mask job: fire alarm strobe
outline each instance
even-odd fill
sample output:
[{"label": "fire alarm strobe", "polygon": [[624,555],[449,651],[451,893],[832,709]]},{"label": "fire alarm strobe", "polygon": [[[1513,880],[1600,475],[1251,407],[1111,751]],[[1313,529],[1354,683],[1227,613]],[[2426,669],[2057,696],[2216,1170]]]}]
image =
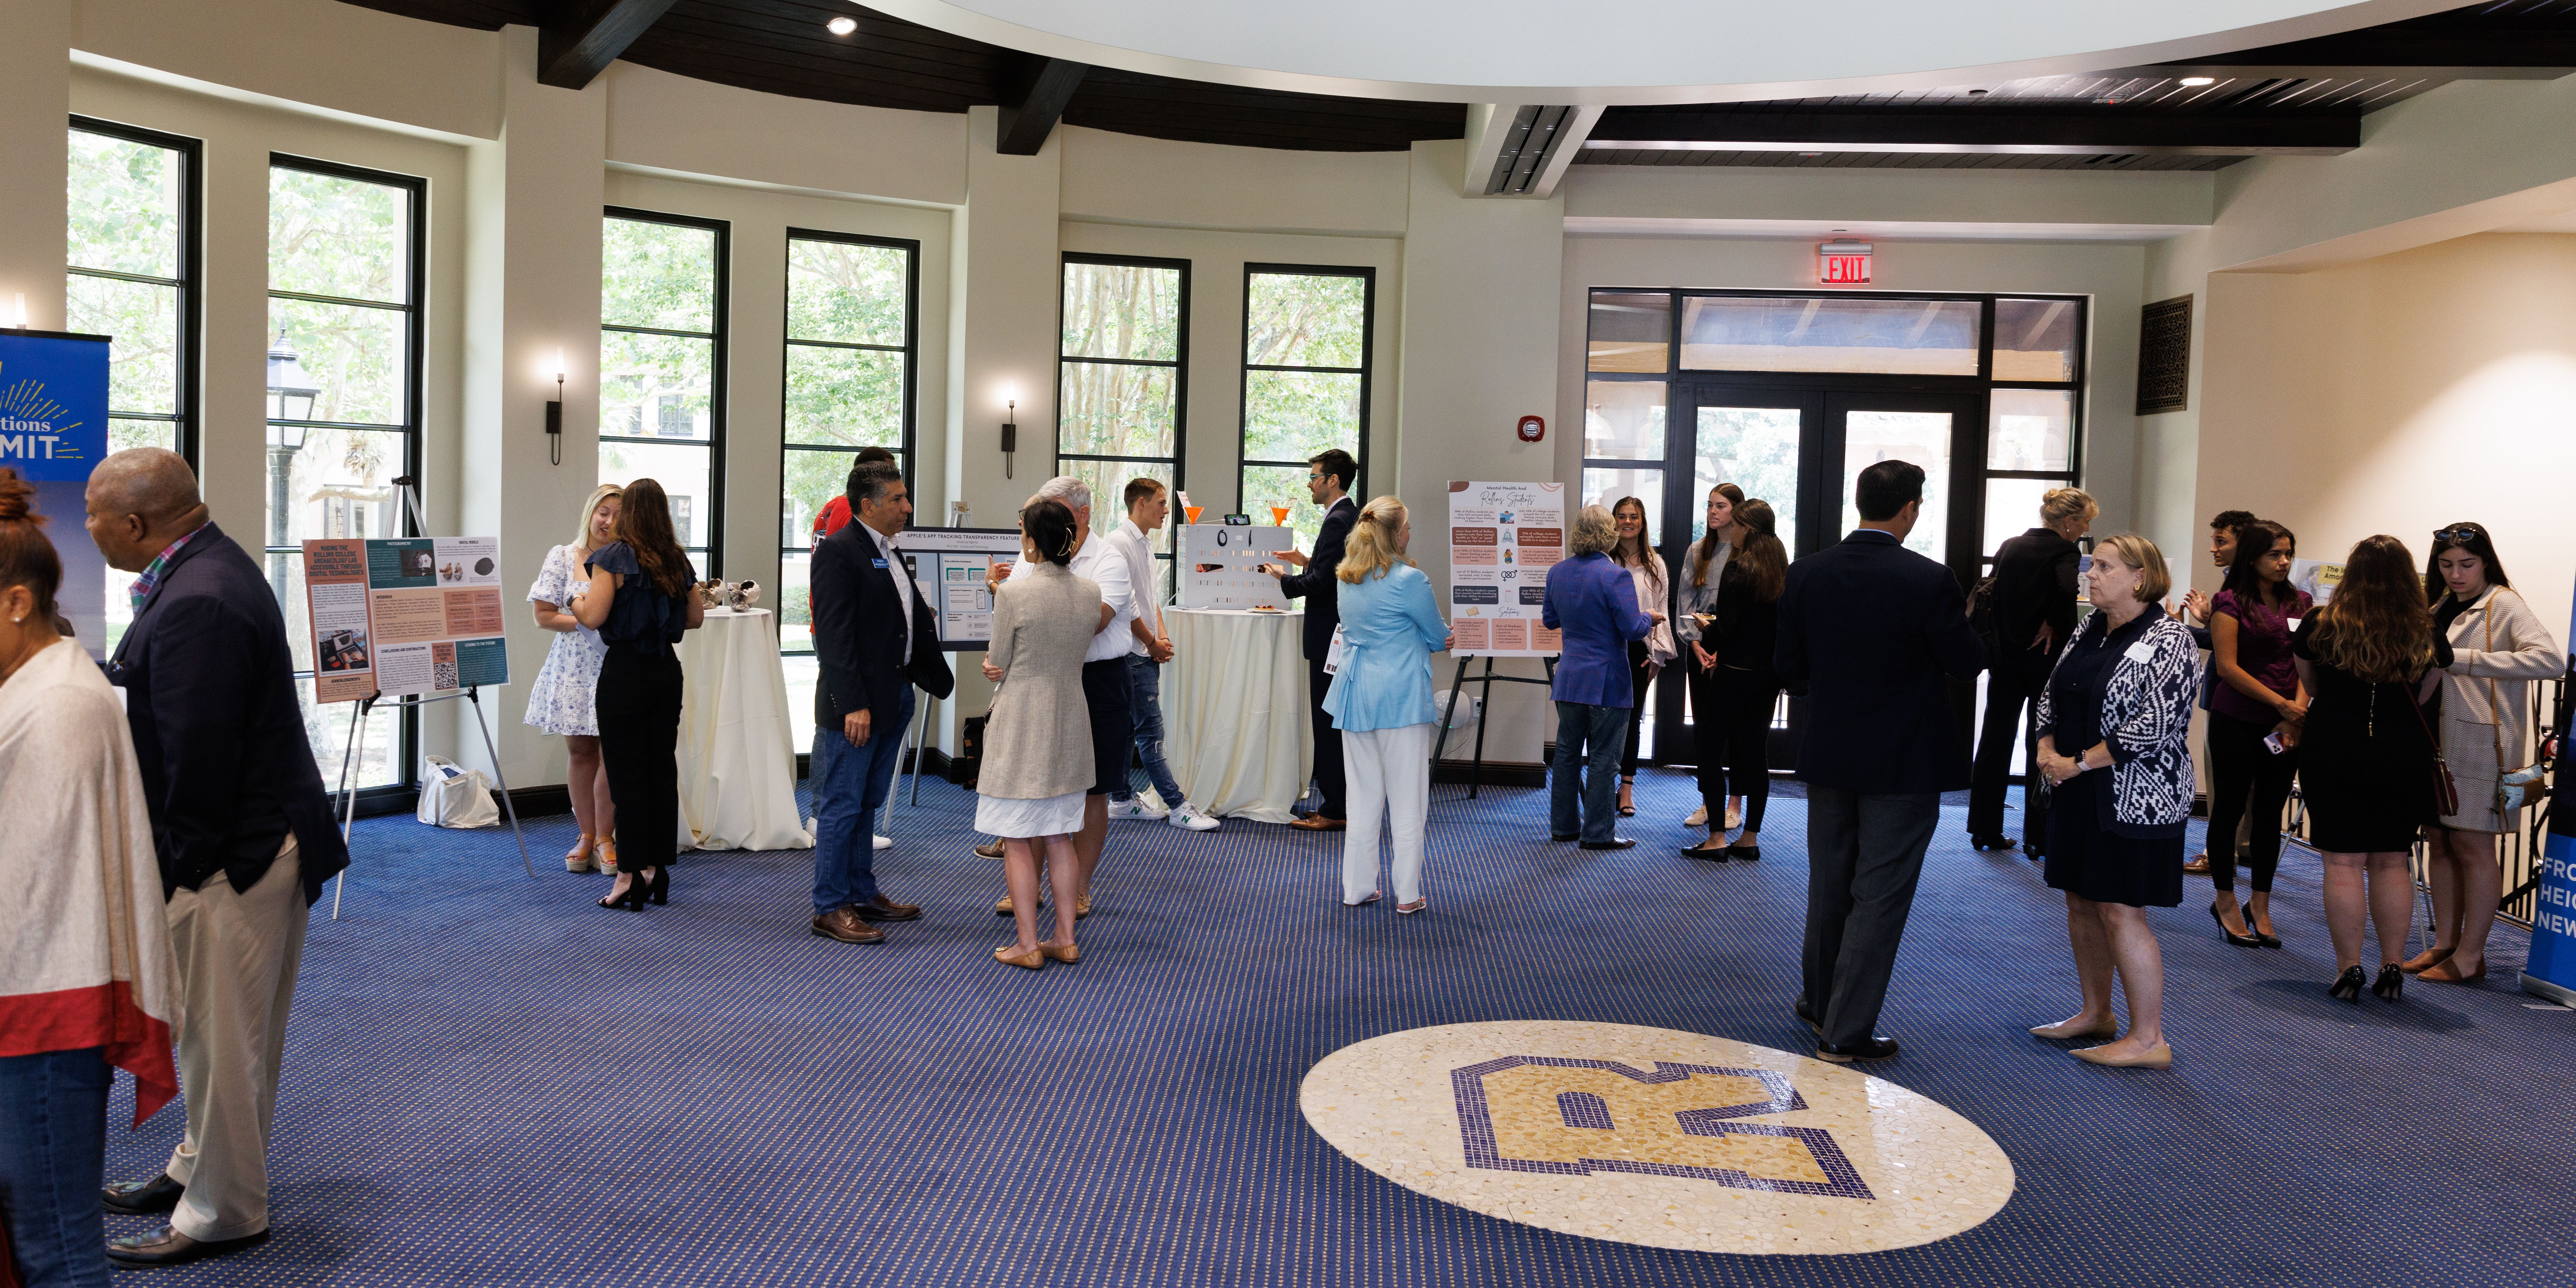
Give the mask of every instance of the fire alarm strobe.
[{"label": "fire alarm strobe", "polygon": [[1524,442],[1533,443],[1543,441],[1546,427],[1544,419],[1536,415],[1525,415],[1518,421],[1517,430],[1519,439]]}]

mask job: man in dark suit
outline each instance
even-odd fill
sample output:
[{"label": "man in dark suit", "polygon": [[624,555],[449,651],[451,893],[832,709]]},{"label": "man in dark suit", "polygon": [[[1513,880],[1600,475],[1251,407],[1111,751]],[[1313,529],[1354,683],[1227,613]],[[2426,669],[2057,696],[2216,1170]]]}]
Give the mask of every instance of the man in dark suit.
[{"label": "man in dark suit", "polygon": [[943,698],[953,691],[953,675],[939,646],[936,619],[891,543],[913,513],[906,485],[896,464],[871,461],[853,467],[845,491],[855,519],[821,542],[813,553],[810,579],[819,672],[811,769],[817,820],[812,933],[849,943],[882,943],[885,933],[869,923],[916,920],[920,908],[893,902],[875,885],[871,819],[890,795],[904,737],[915,709],[914,686]]},{"label": "man in dark suit", "polygon": [[2015,843],[2002,832],[2013,746],[2023,731],[2023,713],[2045,686],[2061,648],[2074,629],[2081,550],[2075,542],[2086,534],[2099,508],[2081,489],[2065,488],[2047,492],[2040,511],[2042,525],[2001,543],[1994,555],[1992,581],[1987,591],[1995,628],[1996,653],[1990,660],[1985,707],[1974,764],[1968,823],[1972,846],[1980,850],[2010,850]]},{"label": "man in dark suit", "polygon": [[185,1135],[161,1176],[108,1186],[106,1208],[124,1214],[171,1212],[167,1227],[109,1243],[108,1258],[128,1268],[180,1264],[264,1242],[269,1229],[267,1158],[283,1042],[311,902],[348,862],[296,699],[293,661],[280,606],[259,565],[210,521],[194,475],[178,454],[148,447],[116,453],[98,465],[86,489],[86,529],[110,566],[142,575],[130,591],[135,615],[106,668],[110,681],[123,688],[162,875],[182,998],[175,1048],[188,1110]]},{"label": "man in dark suit", "polygon": [[1346,784],[1340,735],[1323,707],[1331,677],[1322,670],[1339,620],[1337,605],[1337,569],[1359,510],[1348,494],[1356,476],[1356,462],[1347,452],[1334,448],[1310,458],[1308,484],[1313,501],[1326,511],[1311,556],[1288,550],[1280,557],[1303,572],[1275,565],[1267,566],[1279,579],[1284,596],[1306,598],[1303,626],[1303,653],[1309,665],[1310,703],[1314,750],[1314,777],[1323,798],[1317,809],[1291,825],[1311,831],[1342,831],[1346,826]]},{"label": "man in dark suit", "polygon": [[1838,1062],[1889,1058],[1898,1046],[1874,1031],[1928,845],[1937,824],[1940,792],[1968,787],[1971,770],[1945,677],[1969,681],[1986,665],[1985,650],[1966,617],[1962,588],[1946,567],[1902,547],[1920,517],[1925,472],[1913,464],[1889,459],[1863,469],[1855,490],[1861,524],[1840,543],[1793,563],[1779,607],[1775,665],[1789,692],[1808,698],[1797,774],[1808,786],[1810,880],[1799,1018],[1819,1032],[1818,1058]]}]

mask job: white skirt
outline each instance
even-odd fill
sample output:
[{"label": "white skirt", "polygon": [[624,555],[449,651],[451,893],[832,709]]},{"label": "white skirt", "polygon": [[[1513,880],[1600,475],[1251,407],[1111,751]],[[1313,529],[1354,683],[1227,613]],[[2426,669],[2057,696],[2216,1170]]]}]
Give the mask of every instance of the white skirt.
[{"label": "white skirt", "polygon": [[975,821],[977,831],[1005,838],[1025,839],[1057,835],[1069,835],[1080,831],[1084,822],[1087,791],[1077,791],[1053,797],[1027,800],[980,796]]}]

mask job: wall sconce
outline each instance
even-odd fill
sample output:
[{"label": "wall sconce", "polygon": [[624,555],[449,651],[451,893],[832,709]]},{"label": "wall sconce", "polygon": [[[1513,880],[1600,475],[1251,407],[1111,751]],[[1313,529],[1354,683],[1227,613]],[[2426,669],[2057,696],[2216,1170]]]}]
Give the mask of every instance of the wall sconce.
[{"label": "wall sconce", "polygon": [[558,385],[558,398],[546,404],[545,432],[549,438],[551,463],[558,467],[561,463],[563,393],[567,372],[564,348],[558,347],[553,364],[554,375]]},{"label": "wall sconce", "polygon": [[1006,384],[1004,390],[1006,398],[1006,418],[1001,427],[1001,447],[1006,459],[1006,479],[1014,477],[1013,455],[1016,449],[1016,385]]},{"label": "wall sconce", "polygon": [[16,329],[23,331],[29,327],[29,315],[25,292],[16,292],[14,302],[13,324]]}]

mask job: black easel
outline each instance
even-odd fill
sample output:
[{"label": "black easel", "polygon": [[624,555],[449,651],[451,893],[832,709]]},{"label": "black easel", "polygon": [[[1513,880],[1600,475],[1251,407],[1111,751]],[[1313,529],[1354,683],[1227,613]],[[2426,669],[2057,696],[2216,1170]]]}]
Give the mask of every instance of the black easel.
[{"label": "black easel", "polygon": [[[1491,705],[1491,685],[1496,682],[1533,684],[1551,686],[1556,656],[1548,655],[1541,658],[1547,673],[1545,678],[1526,677],[1496,674],[1493,657],[1485,656],[1483,673],[1474,680],[1484,686],[1480,699],[1483,711],[1489,712]],[[1469,680],[1467,672],[1474,659],[1473,655],[1460,657],[1447,708],[1444,712],[1432,756],[1434,773],[1440,763],[1460,692]],[[1469,799],[1476,798],[1481,782],[1482,756],[1487,717],[1480,713],[1471,763]]]}]

